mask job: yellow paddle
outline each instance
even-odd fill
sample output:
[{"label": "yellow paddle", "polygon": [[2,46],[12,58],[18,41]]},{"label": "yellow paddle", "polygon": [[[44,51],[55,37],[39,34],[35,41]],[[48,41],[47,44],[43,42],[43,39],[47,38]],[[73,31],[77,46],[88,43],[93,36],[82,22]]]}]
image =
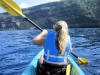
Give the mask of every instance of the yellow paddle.
[{"label": "yellow paddle", "polygon": [[35,23],[29,19],[24,15],[23,14],[21,8],[12,0],[0,0],[0,6],[6,10],[6,11],[12,15],[17,16],[21,16],[22,17],[33,25],[37,28],[41,30],[42,31],[44,29],[42,29]]},{"label": "yellow paddle", "polygon": [[78,59],[78,63],[81,64],[87,64],[88,63],[88,59],[76,56],[74,53],[71,53],[72,55]]}]

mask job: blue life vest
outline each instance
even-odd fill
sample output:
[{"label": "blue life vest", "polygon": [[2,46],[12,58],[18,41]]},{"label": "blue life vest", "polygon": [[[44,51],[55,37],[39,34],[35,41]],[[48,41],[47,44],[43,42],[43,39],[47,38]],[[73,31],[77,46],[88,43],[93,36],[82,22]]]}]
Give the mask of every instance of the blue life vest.
[{"label": "blue life vest", "polygon": [[55,64],[63,64],[66,60],[67,62],[67,56],[69,53],[71,46],[70,36],[68,35],[66,39],[67,41],[67,43],[64,54],[60,55],[59,54],[58,49],[56,47],[56,40],[55,42],[56,38],[56,33],[54,32],[50,32],[52,33],[48,33],[45,40],[44,54],[44,61],[48,63]]}]

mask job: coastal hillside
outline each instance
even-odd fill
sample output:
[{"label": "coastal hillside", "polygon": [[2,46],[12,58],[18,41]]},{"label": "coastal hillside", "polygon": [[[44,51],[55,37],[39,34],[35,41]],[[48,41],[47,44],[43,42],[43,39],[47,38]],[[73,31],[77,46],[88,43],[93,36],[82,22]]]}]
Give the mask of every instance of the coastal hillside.
[{"label": "coastal hillside", "polygon": [[[39,5],[34,7],[26,8],[28,9],[23,9],[23,13],[29,18],[40,26],[40,27],[45,28],[52,28],[52,24],[53,26],[57,21],[61,20],[65,20],[69,25],[69,27],[77,28],[78,27],[86,28],[87,27],[92,28],[96,27],[100,27],[100,14],[99,16],[100,8],[99,10],[100,5],[100,1],[98,0],[75,0],[77,1],[73,0],[64,0],[66,1],[59,2],[55,2]],[[20,17],[18,16],[16,17],[11,15],[7,13],[4,13],[0,14],[0,30],[11,29],[30,29],[35,27],[33,26],[29,23]]]}]

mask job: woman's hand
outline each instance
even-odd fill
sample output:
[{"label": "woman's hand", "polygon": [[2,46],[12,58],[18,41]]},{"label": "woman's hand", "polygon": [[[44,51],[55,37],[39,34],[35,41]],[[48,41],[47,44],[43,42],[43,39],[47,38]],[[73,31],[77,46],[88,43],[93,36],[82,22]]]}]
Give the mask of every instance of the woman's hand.
[{"label": "woman's hand", "polygon": [[43,36],[47,35],[48,32],[45,28],[40,34]]},{"label": "woman's hand", "polygon": [[44,47],[45,41],[45,37],[43,36],[47,35],[48,31],[47,30],[43,30],[42,32],[35,37],[33,39],[33,43],[37,45],[43,45]]}]

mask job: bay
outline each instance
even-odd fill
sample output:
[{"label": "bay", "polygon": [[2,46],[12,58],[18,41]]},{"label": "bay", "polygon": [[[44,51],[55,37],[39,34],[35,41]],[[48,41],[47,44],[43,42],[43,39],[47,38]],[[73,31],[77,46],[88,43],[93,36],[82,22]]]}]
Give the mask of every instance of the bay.
[{"label": "bay", "polygon": [[[44,47],[35,45],[32,43],[32,40],[36,35],[40,33],[40,31],[38,30],[13,30],[7,31],[7,30],[5,31],[0,31],[0,75],[19,75],[24,71],[27,66],[27,65],[32,61],[33,57]],[[80,66],[84,71],[86,74],[87,75],[100,75],[100,32],[100,28],[70,28],[69,30],[69,34],[70,34],[73,47],[73,52],[76,54],[81,57],[87,58],[89,60],[89,64],[85,66],[80,65]],[[49,29],[47,30],[50,32],[53,30]],[[76,62],[78,61],[74,58]]]}]

